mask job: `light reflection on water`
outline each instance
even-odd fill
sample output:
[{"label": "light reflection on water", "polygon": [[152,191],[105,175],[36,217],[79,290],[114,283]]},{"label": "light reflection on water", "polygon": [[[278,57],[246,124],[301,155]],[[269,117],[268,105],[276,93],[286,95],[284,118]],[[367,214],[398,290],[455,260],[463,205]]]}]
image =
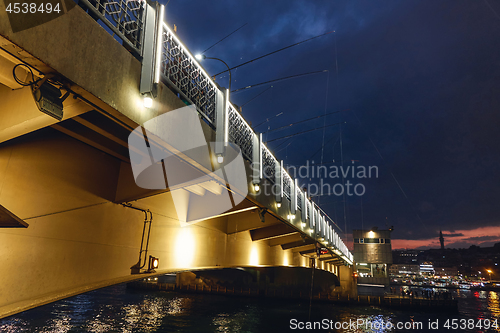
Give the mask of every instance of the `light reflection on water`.
[{"label": "light reflection on water", "polygon": [[[0,321],[0,332],[12,333],[25,332],[61,333],[72,332],[120,332],[124,333],[139,332],[279,332],[290,330],[290,320],[294,318],[300,321],[308,321],[309,303],[305,302],[236,298],[217,295],[186,295],[163,292],[140,292],[127,290],[123,284],[77,296],[34,309]],[[442,325],[446,319],[459,318],[500,320],[500,296],[498,292],[490,291],[457,291],[455,296],[460,299],[459,306],[460,314],[440,314],[425,312],[418,313],[406,312],[372,306],[348,307],[321,303],[313,304],[311,311],[311,320],[319,322],[326,318],[334,323],[362,320],[371,324],[366,327],[357,328],[351,326],[339,330],[324,328],[323,332],[406,332],[411,330],[386,329],[387,325],[394,327],[398,321],[410,324],[422,322],[424,329],[418,331],[437,332],[426,328],[429,321],[439,320]],[[481,332],[481,330],[467,330],[471,332]],[[499,331],[491,329],[487,332]]]}]

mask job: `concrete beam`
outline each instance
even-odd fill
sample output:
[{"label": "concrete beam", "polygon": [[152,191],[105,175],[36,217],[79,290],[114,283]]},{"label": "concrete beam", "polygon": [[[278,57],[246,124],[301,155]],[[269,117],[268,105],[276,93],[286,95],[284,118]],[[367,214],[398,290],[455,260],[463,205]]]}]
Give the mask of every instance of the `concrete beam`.
[{"label": "concrete beam", "polygon": [[280,237],[287,235],[298,234],[296,230],[284,224],[279,224],[277,225],[269,226],[257,229],[255,229],[250,231],[252,241],[266,240]]},{"label": "concrete beam", "polygon": [[275,246],[293,242],[302,240],[302,239],[301,235],[297,233],[298,234],[286,235],[281,237],[275,238],[269,240],[269,246]]},{"label": "concrete beam", "polygon": [[300,251],[301,256],[302,255],[310,254],[314,254],[316,253],[316,249],[314,249],[316,248],[302,251]]},{"label": "concrete beam", "polygon": [[70,119],[61,123],[52,125],[53,128],[74,138],[109,154],[123,161],[127,162],[129,161],[127,148],[104,136],[99,133],[92,130],[78,122],[74,121]]},{"label": "concrete beam", "polygon": [[[0,84],[0,99],[2,102],[2,107],[0,110],[0,143],[25,134],[39,129],[45,127],[58,123],[56,119],[40,111],[36,105],[30,87],[25,87],[18,90],[12,90],[8,87]],[[80,101],[69,98],[63,102],[64,120],[85,112],[89,110],[89,107]]]},{"label": "concrete beam", "polygon": [[228,217],[227,233],[230,234],[256,229],[273,225],[281,224],[281,222],[273,216],[269,214],[265,214],[265,222],[261,222],[260,218],[257,211],[250,211],[243,215],[232,215]]},{"label": "concrete beam", "polygon": [[341,259],[337,257],[333,257],[330,255],[325,255],[322,257],[320,256],[319,260],[322,261],[337,260],[337,259],[341,260]]},{"label": "concrete beam", "polygon": [[338,264],[342,264],[345,262],[342,259],[338,258],[334,259],[326,260],[323,262],[333,264],[335,265]]},{"label": "concrete beam", "polygon": [[[79,116],[72,118],[76,121],[88,128],[125,147],[129,147],[127,140],[130,134],[130,130],[120,125],[102,114],[96,111],[91,111],[86,113]],[[140,149],[136,151],[140,154]]]},{"label": "concrete beam", "polygon": [[17,216],[1,205],[0,206],[0,228],[27,228],[29,225]]},{"label": "concrete beam", "polygon": [[304,240],[302,241],[298,241],[285,244],[281,245],[282,249],[285,250],[299,248],[306,247],[310,247],[310,246],[315,244],[315,241],[313,240]]}]

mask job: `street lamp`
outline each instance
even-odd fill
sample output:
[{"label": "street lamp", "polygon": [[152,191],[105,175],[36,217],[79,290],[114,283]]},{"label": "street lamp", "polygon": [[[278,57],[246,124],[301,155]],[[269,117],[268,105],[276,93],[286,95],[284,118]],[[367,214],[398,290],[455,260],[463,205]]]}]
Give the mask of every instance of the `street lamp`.
[{"label": "street lamp", "polygon": [[228,87],[229,93],[231,90],[231,81],[232,83],[231,76],[231,72],[229,67],[226,62],[218,58],[210,57],[208,57],[203,54],[199,54],[195,55],[195,58],[200,61],[206,59],[210,59],[217,60],[221,62],[227,67],[229,74],[229,82]]},{"label": "street lamp", "polygon": [[492,270],[488,269],[486,270],[489,274],[489,280],[491,283],[491,278]]}]

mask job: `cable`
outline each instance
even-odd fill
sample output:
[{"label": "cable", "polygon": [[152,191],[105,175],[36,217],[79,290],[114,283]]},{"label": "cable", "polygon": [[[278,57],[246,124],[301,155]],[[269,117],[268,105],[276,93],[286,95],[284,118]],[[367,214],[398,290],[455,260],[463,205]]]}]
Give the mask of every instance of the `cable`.
[{"label": "cable", "polygon": [[21,62],[28,67],[29,67],[35,70],[41,75],[46,75],[41,71],[39,70],[35,67],[26,62],[14,54],[4,48],[0,46],[1,51],[2,50],[13,57],[17,59]]},{"label": "cable", "polygon": [[[326,118],[324,120],[324,124],[322,138],[321,161],[320,159],[320,163],[322,164],[323,163],[324,151],[325,138],[325,134]],[[325,98],[325,102],[324,117],[326,117],[326,113],[328,100],[328,96],[329,78],[329,74],[328,72],[327,80]],[[337,113],[340,112],[339,110]]]},{"label": "cable", "polygon": [[[35,79],[34,74],[30,66],[24,63],[20,63],[20,64],[15,65],[12,72],[14,80],[20,85],[24,87],[28,86],[32,86],[42,80],[41,78],[35,81]],[[31,75],[32,79],[32,81],[28,83],[22,82],[17,76],[15,71],[16,71],[16,67],[23,66],[27,68],[29,71]]]},{"label": "cable", "polygon": [[[321,151],[322,148],[320,147],[315,153],[311,155],[309,159],[312,159],[317,153]],[[336,136],[332,136],[332,137],[327,143],[327,144],[331,142],[332,141],[336,138]],[[334,147],[339,139],[337,136],[337,140],[333,145]]]},{"label": "cable", "polygon": [[[317,130],[322,129],[323,128],[314,128],[309,130],[303,131],[290,135],[278,138],[277,138],[267,141],[267,143],[272,142],[274,141],[283,139],[292,137],[298,135]],[[326,127],[330,127],[342,124],[339,122],[340,123],[336,123],[325,126]]]},{"label": "cable", "polygon": [[272,86],[269,87],[254,97],[252,98],[248,101],[241,105],[241,107],[243,107],[258,97],[266,92],[270,89],[274,87]]},{"label": "cable", "polygon": [[26,218],[23,219],[24,221],[32,219],[37,218],[63,213],[77,210],[87,208],[104,204],[111,203],[110,201],[104,201],[106,202],[95,203],[97,204],[92,204],[84,206],[73,208],[65,210],[54,212]]},{"label": "cable", "polygon": [[[349,110],[350,109],[345,109],[347,110],[338,111],[325,114],[310,118],[306,119],[287,125],[276,128],[262,133],[268,133],[280,130],[281,129],[288,128],[294,125],[308,121],[316,119],[327,116],[328,115],[334,114]],[[325,120],[326,122],[326,119]]]},{"label": "cable", "polygon": [[232,32],[228,35],[217,42],[202,52],[202,54],[203,54],[210,49],[227,38],[242,28],[249,23],[246,23],[240,27]]},{"label": "cable", "polygon": [[[250,63],[252,62],[268,56],[284,50],[300,44],[331,33],[336,31],[331,31],[326,33],[310,38],[296,43],[285,47],[274,51],[264,55],[243,63],[233,67],[229,69],[230,70],[232,70]],[[214,75],[217,76],[228,71],[228,70],[226,70],[216,74]]]},{"label": "cable", "polygon": [[316,74],[326,72],[328,72],[328,70],[322,70],[320,71],[315,71],[306,73],[298,74],[281,78],[268,81],[256,84],[251,85],[241,88],[231,91],[231,93],[233,93],[252,88],[262,85],[270,83],[279,81],[308,75]]},{"label": "cable", "polygon": [[489,3],[487,0],[484,0],[484,1],[488,7],[489,7],[496,17],[500,19],[500,16],[495,10]]},{"label": "cable", "polygon": [[[266,120],[260,123],[253,128],[255,130],[256,128],[269,121],[269,118],[266,118]],[[273,117],[277,117],[283,115],[284,112],[281,112],[277,114]]]},{"label": "cable", "polygon": [[428,230],[426,225],[423,222],[420,216],[415,209],[413,203],[412,205],[411,201],[396,178],[388,164],[373,141],[371,139],[364,128],[359,118],[355,112],[353,110],[353,112],[357,119],[366,136],[373,146],[379,156],[385,165],[401,192],[406,199],[412,211],[413,211],[417,218],[424,227]]},{"label": "cable", "polygon": [[291,140],[289,139],[288,139],[284,141],[274,148],[275,149],[279,148],[280,146],[289,141]]}]

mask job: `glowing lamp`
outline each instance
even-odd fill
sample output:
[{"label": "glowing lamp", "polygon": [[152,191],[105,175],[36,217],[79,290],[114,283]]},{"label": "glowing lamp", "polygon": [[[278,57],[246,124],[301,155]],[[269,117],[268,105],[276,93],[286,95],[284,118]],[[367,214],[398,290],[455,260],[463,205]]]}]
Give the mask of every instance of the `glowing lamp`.
[{"label": "glowing lamp", "polygon": [[149,271],[153,271],[153,270],[158,268],[159,264],[159,259],[150,255],[149,257],[148,270]]},{"label": "glowing lamp", "polygon": [[151,108],[153,104],[153,101],[151,97],[147,96],[143,98],[143,104],[145,108]]}]

